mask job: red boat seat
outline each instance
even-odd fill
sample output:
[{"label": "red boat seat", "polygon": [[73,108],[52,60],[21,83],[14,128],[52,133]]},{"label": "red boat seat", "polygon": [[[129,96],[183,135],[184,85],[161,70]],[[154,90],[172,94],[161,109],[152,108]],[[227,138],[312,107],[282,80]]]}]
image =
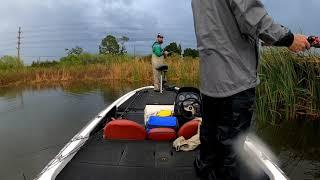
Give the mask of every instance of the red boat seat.
[{"label": "red boat seat", "polygon": [[106,125],[104,128],[104,136],[103,134],[104,139],[115,140],[145,140],[147,135],[146,136],[146,131],[144,127],[133,121],[121,119],[122,120],[113,120],[106,124]]},{"label": "red boat seat", "polygon": [[186,123],[179,129],[178,134],[179,137],[183,136],[185,139],[189,139],[193,136],[197,134],[198,128],[198,124],[199,126],[200,121],[195,119],[196,120],[192,120]]},{"label": "red boat seat", "polygon": [[153,141],[171,141],[176,139],[176,133],[174,129],[170,128],[154,128],[150,130],[148,134],[148,139],[152,140]]}]

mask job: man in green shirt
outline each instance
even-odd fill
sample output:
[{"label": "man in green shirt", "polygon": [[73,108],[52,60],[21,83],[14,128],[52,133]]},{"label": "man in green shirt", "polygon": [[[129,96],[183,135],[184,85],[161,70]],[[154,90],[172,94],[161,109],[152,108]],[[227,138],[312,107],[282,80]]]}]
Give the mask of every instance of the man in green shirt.
[{"label": "man in green shirt", "polygon": [[158,34],[156,40],[152,46],[152,64],[153,72],[154,86],[154,90],[156,91],[160,91],[160,78],[161,74],[156,68],[164,64],[164,55],[165,55],[168,53],[162,49],[161,44],[163,44],[163,36],[160,34]]}]

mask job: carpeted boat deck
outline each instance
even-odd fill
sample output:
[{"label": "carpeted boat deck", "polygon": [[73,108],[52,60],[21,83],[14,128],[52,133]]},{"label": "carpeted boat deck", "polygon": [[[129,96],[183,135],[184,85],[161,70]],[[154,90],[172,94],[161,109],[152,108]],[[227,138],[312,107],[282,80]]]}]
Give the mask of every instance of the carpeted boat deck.
[{"label": "carpeted boat deck", "polygon": [[[194,180],[198,179],[195,174],[193,166],[193,161],[199,150],[188,152],[176,152],[172,147],[172,142],[163,142],[141,141],[137,142],[133,141],[110,141],[102,139],[102,130],[93,135],[61,172],[56,179],[61,180],[98,180],[102,179],[119,180]],[[164,94],[154,93],[153,90],[142,91],[131,98],[118,108],[117,115],[133,120],[143,125],[143,111],[146,104],[173,104],[176,93],[169,91],[165,91]],[[265,174],[259,175],[249,172],[248,167],[241,167],[241,173],[242,179],[250,180],[267,179]]]}]

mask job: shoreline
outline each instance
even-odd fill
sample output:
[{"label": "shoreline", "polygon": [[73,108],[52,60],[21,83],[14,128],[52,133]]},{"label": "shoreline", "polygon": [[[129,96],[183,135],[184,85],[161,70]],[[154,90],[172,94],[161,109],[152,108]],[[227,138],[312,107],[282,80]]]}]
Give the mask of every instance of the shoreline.
[{"label": "shoreline", "polygon": [[[300,54],[294,54],[282,49],[269,49],[264,51],[261,55],[259,70],[259,75],[261,82],[257,89],[257,115],[263,121],[275,124],[280,120],[303,119],[307,118],[312,120],[320,119],[320,57],[312,54],[303,56]],[[118,59],[102,61],[105,63],[59,65],[44,67],[25,67],[8,70],[0,70],[0,87],[3,88],[13,86],[34,85],[45,84],[49,86],[53,84],[91,83],[106,84],[115,83],[119,86],[130,84],[147,85],[152,84],[152,70],[150,57],[138,58],[129,60],[118,57]],[[169,84],[175,83],[179,86],[195,86],[199,85],[199,59],[183,58],[176,56],[165,59],[165,63],[169,66],[169,70],[167,74]]]}]

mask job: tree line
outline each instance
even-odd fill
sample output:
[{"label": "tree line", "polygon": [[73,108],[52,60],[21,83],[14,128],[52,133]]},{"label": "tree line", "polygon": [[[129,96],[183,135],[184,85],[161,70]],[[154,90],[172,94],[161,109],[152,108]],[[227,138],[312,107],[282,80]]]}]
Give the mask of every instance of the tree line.
[{"label": "tree line", "polygon": [[[103,38],[99,46],[99,54],[127,54],[127,50],[124,44],[130,40],[130,38],[123,36],[119,38],[114,37],[116,36],[110,35],[108,35],[104,38]],[[194,58],[199,57],[199,53],[197,49],[187,48],[183,50],[181,44],[177,44],[176,42],[172,42],[163,49],[168,52],[171,53],[167,56],[176,55],[182,55],[185,57],[192,57]],[[85,53],[84,52],[83,48],[82,48],[78,46],[75,47],[70,49],[66,49],[66,53],[69,55],[79,55],[83,53]]]}]

